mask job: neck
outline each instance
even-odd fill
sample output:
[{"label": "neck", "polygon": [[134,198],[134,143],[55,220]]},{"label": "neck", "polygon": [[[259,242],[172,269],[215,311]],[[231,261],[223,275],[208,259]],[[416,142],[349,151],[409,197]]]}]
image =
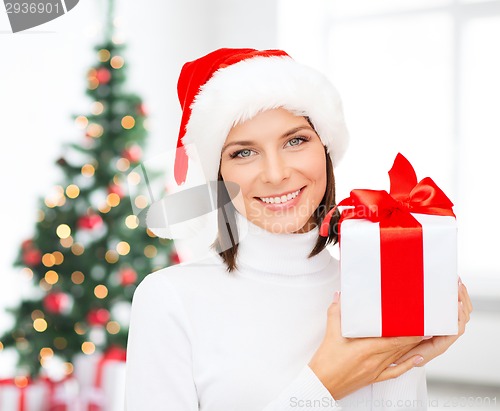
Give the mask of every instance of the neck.
[{"label": "neck", "polygon": [[330,253],[326,248],[314,256],[308,257],[317,242],[320,229],[316,226],[306,232],[301,232],[280,234],[272,233],[252,223],[236,211],[236,218],[239,234],[239,242],[236,263],[239,272],[244,274],[255,273],[262,279],[267,278],[279,279],[284,281],[303,280],[309,281],[315,278],[323,278],[325,269],[332,260]]}]

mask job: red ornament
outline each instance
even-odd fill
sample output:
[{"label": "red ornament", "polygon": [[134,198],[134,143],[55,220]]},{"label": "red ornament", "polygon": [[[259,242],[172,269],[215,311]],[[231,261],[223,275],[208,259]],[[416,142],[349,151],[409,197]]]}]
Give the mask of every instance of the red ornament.
[{"label": "red ornament", "polygon": [[170,259],[172,263],[172,265],[179,264],[180,264],[181,261],[179,255],[178,256],[177,252],[172,252],[170,255]]},{"label": "red ornament", "polygon": [[132,163],[134,163],[139,162],[142,156],[142,150],[140,146],[136,145],[133,145],[128,148],[122,151],[122,157],[126,158],[128,160]]},{"label": "red ornament", "polygon": [[102,326],[106,324],[109,320],[110,319],[110,315],[109,311],[103,308],[98,308],[100,309],[93,309],[88,312],[87,317],[87,321],[90,325],[95,326]]},{"label": "red ornament", "polygon": [[140,103],[142,104],[137,105],[137,113],[142,116],[147,116],[147,110],[144,103]]},{"label": "red ornament", "polygon": [[111,74],[109,70],[105,68],[101,68],[97,69],[95,77],[96,77],[100,84],[107,84],[111,78]]},{"label": "red ornament", "polygon": [[91,214],[93,215],[86,215],[79,218],[77,224],[78,228],[86,230],[91,230],[100,227],[103,223],[102,217],[96,214]]},{"label": "red ornament", "polygon": [[73,301],[71,296],[65,293],[61,292],[54,292],[47,295],[43,300],[43,305],[47,311],[56,314],[67,314],[71,310]]},{"label": "red ornament", "polygon": [[122,269],[121,269],[118,274],[119,280],[121,285],[124,286],[128,286],[134,284],[137,280],[137,275],[136,271],[131,268],[127,267]]},{"label": "red ornament", "polygon": [[28,240],[24,240],[21,245],[22,249],[25,250],[29,249],[34,248],[34,243],[32,239],[26,239]]},{"label": "red ornament", "polygon": [[111,184],[113,185],[108,186],[108,192],[109,194],[113,193],[118,195],[122,199],[124,195],[123,190],[121,186],[116,184]]},{"label": "red ornament", "polygon": [[34,248],[30,248],[23,251],[22,258],[24,264],[28,266],[35,266],[41,263],[42,254],[39,249]]}]

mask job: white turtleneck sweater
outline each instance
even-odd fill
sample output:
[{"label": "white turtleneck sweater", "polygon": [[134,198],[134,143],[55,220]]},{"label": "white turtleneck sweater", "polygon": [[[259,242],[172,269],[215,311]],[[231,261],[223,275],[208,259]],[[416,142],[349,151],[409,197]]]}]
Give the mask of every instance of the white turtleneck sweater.
[{"label": "white turtleneck sweater", "polygon": [[[199,262],[172,266],[148,275],[141,283],[134,294],[127,352],[126,411],[245,411],[326,410],[425,410],[427,399],[424,367],[415,368],[398,378],[366,387],[338,401],[334,400],[326,388],[307,365],[324,337],[327,311],[335,291],[339,289],[339,264],[326,249],[312,258],[307,258],[318,236],[318,228],[302,234],[273,234],[245,220],[249,230],[240,242],[237,257],[238,270],[229,274],[222,260],[216,253]],[[237,220],[244,218],[237,213]]]}]

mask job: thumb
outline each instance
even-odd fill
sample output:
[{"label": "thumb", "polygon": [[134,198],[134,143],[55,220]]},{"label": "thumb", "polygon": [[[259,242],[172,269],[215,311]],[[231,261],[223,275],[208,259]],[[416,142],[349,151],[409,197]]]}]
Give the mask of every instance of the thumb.
[{"label": "thumb", "polygon": [[330,305],[328,309],[328,313],[330,316],[330,314],[334,315],[336,312],[340,310],[340,293],[339,291],[335,291],[333,297],[332,303]]},{"label": "thumb", "polygon": [[327,316],[327,333],[330,333],[338,337],[341,333],[340,326],[340,300],[341,296],[339,291],[336,291],[333,296],[333,300],[328,309]]}]

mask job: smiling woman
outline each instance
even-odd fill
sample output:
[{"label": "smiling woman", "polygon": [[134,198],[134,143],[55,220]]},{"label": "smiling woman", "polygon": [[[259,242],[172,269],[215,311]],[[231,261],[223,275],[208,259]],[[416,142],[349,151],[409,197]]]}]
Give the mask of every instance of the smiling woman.
[{"label": "smiling woman", "polygon": [[[325,247],[328,242],[336,242],[338,213],[331,219],[327,238],[319,236],[319,227],[327,212],[335,206],[334,170],[348,145],[340,98],[332,84],[321,74],[296,62],[281,50],[221,49],[184,65],[178,83],[179,98],[183,109],[175,168],[176,181],[181,185],[186,179],[189,158],[196,159],[196,150],[207,182],[222,181],[218,186],[218,232],[209,257],[199,262],[169,267],[147,276],[134,293],[127,352],[127,410],[278,411],[304,409],[357,410],[390,409],[397,410],[425,410],[427,394],[423,364],[445,351],[459,336],[425,339],[421,336],[348,339],[341,336],[339,294],[339,263]],[[460,287],[459,327],[462,334],[472,307],[464,285]],[[229,190],[236,185],[239,196],[230,195]],[[238,233],[245,227],[248,232],[241,239]]]}]

